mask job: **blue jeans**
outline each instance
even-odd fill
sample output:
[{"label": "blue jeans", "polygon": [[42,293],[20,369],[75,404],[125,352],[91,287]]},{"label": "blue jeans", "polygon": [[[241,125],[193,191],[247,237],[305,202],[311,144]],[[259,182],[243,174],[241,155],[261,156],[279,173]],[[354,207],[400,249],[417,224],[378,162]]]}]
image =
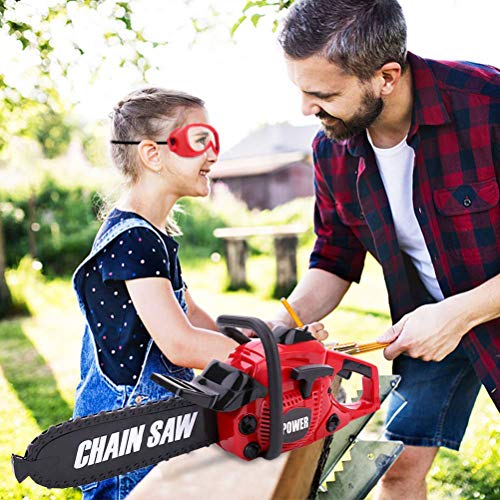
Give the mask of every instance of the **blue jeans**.
[{"label": "blue jeans", "polygon": [[83,497],[84,499],[107,500],[121,500],[126,498],[137,484],[152,470],[153,466],[149,466],[126,474],[110,478],[103,481],[91,483],[82,487]]},{"label": "blue jeans", "polygon": [[[461,345],[440,362],[428,362],[402,355],[394,360],[393,372],[400,375],[402,379],[396,393],[391,395],[386,422],[390,422],[386,431],[386,437],[391,440],[398,440],[408,445],[415,446],[443,447],[458,450],[467,426],[481,383]],[[408,403],[401,409],[405,399]]]}]

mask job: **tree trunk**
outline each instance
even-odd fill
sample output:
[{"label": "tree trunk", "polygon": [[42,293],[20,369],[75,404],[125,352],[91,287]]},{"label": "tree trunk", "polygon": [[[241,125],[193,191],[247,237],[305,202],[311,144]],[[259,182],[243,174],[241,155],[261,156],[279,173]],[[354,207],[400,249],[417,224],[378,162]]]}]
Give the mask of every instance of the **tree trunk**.
[{"label": "tree trunk", "polygon": [[5,278],[6,262],[4,239],[3,228],[3,224],[1,212],[0,213],[0,319],[6,317],[11,309],[12,303],[12,298]]},{"label": "tree trunk", "polygon": [[37,255],[36,242],[36,237],[35,233],[36,231],[35,227],[36,217],[36,196],[33,190],[29,196],[28,205],[28,221],[29,219],[28,230],[29,253],[32,258],[35,259]]}]

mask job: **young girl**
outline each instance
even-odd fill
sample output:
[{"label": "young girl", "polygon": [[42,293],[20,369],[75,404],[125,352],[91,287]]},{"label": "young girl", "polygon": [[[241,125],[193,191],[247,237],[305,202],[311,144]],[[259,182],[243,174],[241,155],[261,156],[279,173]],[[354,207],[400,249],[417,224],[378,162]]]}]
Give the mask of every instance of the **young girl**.
[{"label": "young girl", "polygon": [[[150,374],[158,372],[188,380],[193,378],[192,368],[202,369],[214,358],[224,360],[237,344],[218,332],[214,320],[194,302],[183,280],[178,254],[179,245],[172,236],[180,233],[171,216],[171,211],[178,199],[184,196],[206,196],[210,193],[209,173],[217,159],[219,144],[217,132],[209,125],[203,101],[187,94],[156,88],[146,88],[131,93],[118,103],[112,114],[111,159],[127,181],[127,190],[109,215],[96,236],[91,253],[75,272],[73,283],[81,309],[86,319],[81,356],[81,380],[77,388],[74,415],[76,417],[172,397],[171,393],[150,380]],[[133,472],[83,486],[84,498],[124,499],[135,485],[151,470],[151,466]]]},{"label": "young girl", "polygon": [[[224,360],[237,344],[217,331],[214,320],[194,303],[184,282],[178,257],[179,246],[172,236],[180,232],[169,215],[177,200],[183,196],[207,196],[210,191],[208,175],[217,158],[219,147],[217,132],[208,123],[203,101],[187,94],[155,88],[147,88],[133,92],[120,101],[113,111],[111,156],[115,165],[127,180],[128,189],[106,219],[95,240],[91,253],[75,272],[73,284],[86,322],[81,357],[81,378],[76,395],[74,417],[82,416],[169,397],[173,394],[151,381],[149,377],[154,371],[189,380],[193,378],[192,368],[203,368],[213,358]],[[83,487],[84,498],[124,498],[149,471],[150,467]]]}]

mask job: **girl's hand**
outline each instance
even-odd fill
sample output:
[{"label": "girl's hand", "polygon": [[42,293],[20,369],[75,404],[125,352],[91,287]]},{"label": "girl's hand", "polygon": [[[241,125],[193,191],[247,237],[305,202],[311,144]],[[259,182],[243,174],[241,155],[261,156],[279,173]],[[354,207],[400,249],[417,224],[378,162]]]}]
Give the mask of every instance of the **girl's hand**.
[{"label": "girl's hand", "polygon": [[314,322],[304,326],[305,329],[307,327],[308,332],[317,339],[317,340],[322,341],[326,340],[329,335],[328,331],[325,328],[324,324],[320,322]]},{"label": "girl's hand", "polygon": [[[307,326],[307,331],[315,338],[320,341],[324,341],[329,335],[328,331],[325,328],[323,323],[319,322],[313,322],[299,328],[305,329]],[[278,325],[284,326],[289,326],[284,323],[278,320],[270,320],[265,322],[272,331]],[[256,337],[252,330],[243,329],[243,331],[247,336],[252,337]]]}]

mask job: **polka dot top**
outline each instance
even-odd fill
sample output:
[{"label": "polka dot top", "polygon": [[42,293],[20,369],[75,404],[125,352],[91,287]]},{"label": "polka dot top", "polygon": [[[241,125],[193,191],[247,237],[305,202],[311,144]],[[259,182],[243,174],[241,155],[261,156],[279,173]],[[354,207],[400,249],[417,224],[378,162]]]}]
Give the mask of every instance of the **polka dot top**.
[{"label": "polka dot top", "polygon": [[[116,384],[135,385],[141,370],[150,336],[135,310],[124,281],[148,277],[168,278],[172,283],[173,289],[178,290],[184,286],[178,255],[179,244],[170,236],[160,232],[168,252],[152,230],[142,227],[137,227],[126,231],[113,240],[88,262],[85,274],[84,295],[90,311],[89,322],[96,343],[101,370]],[[144,218],[137,214],[114,209],[106,219],[104,230],[117,217],[121,219],[135,217]]]}]

